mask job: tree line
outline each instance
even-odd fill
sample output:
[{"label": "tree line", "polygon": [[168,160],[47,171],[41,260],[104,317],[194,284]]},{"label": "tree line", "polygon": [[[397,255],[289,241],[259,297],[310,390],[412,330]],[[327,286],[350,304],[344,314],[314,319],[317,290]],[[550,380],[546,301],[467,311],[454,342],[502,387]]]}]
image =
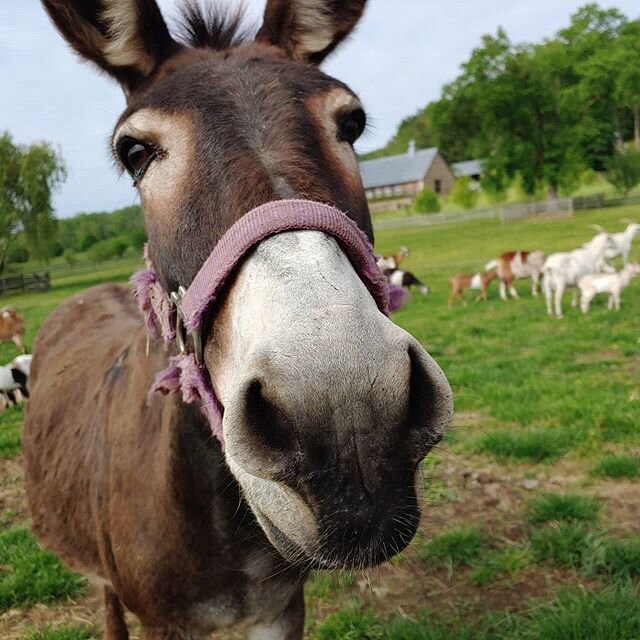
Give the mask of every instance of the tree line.
[{"label": "tree line", "polygon": [[561,190],[572,191],[584,170],[608,171],[611,181],[623,190],[628,190],[628,182],[640,181],[640,70],[640,20],[631,20],[616,9],[604,9],[595,4],[586,4],[573,15],[569,25],[551,38],[536,44],[514,44],[502,28],[494,35],[486,35],[461,68],[459,76],[443,88],[441,97],[401,123],[395,136],[386,147],[363,157],[367,158],[403,153],[412,138],[420,148],[437,146],[449,162],[480,158],[484,160],[482,188],[499,202],[514,179],[518,179],[526,193],[532,194],[544,187],[552,198]]}]

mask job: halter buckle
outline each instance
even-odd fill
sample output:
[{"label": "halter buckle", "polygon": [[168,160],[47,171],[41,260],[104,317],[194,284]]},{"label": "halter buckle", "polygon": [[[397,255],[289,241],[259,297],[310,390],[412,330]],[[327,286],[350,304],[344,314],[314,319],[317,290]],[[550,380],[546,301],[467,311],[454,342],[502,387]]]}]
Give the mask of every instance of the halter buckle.
[{"label": "halter buckle", "polygon": [[177,291],[173,291],[170,295],[171,304],[176,308],[176,343],[181,354],[185,354],[189,352],[188,343],[188,339],[190,336],[196,363],[201,366],[203,360],[203,353],[201,333],[199,329],[188,333],[185,328],[185,316],[182,304],[183,299],[187,291],[185,287],[181,285]]}]

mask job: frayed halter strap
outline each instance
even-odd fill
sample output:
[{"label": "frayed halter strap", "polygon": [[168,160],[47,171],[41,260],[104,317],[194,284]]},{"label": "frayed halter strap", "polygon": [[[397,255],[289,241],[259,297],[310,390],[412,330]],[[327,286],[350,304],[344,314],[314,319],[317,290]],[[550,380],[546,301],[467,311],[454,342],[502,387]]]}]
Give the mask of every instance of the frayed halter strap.
[{"label": "frayed halter strap", "polygon": [[279,233],[296,230],[317,230],[332,236],[337,240],[383,313],[389,313],[389,292],[387,283],[377,266],[372,247],[366,236],[353,221],[342,212],[328,205],[304,200],[280,200],[261,205],[244,215],[224,234],[187,289],[182,287],[168,295],[161,286],[145,246],[146,269],[135,273],[131,278],[148,333],[155,338],[161,335],[166,344],[176,341],[180,353],[170,358],[169,367],[157,375],[150,392],[173,393],[181,392],[185,402],[199,404],[215,435],[223,446],[222,408],[215,395],[208,372],[203,362],[202,322],[207,313],[216,302],[224,286],[243,258],[253,247],[266,238]]}]

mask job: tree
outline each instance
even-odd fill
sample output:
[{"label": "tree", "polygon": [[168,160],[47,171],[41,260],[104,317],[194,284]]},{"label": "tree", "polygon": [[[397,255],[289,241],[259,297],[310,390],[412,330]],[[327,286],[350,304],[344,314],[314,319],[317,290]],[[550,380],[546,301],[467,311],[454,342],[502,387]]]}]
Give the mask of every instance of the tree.
[{"label": "tree", "polygon": [[607,180],[616,187],[617,190],[627,195],[640,181],[640,152],[633,149],[626,149],[617,153],[611,158],[607,172]]},{"label": "tree", "polygon": [[11,247],[19,234],[23,234],[30,257],[45,261],[50,256],[50,252],[55,236],[57,222],[54,216],[51,201],[52,192],[61,185],[67,176],[64,161],[48,143],[40,143],[27,146],[15,145],[9,133],[0,134],[0,273],[4,270]]}]

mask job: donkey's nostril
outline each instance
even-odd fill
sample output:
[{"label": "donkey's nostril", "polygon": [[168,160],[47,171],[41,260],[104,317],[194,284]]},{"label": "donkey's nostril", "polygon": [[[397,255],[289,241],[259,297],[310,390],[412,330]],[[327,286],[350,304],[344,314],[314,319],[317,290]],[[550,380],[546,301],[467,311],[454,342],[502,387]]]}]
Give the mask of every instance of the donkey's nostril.
[{"label": "donkey's nostril", "polygon": [[410,362],[408,425],[410,431],[418,434],[421,452],[424,456],[429,448],[441,440],[448,424],[449,412],[443,410],[442,394],[443,395],[442,383],[438,374],[440,370],[434,371],[431,360],[417,343],[409,345],[408,351]]},{"label": "donkey's nostril", "polygon": [[267,397],[265,387],[261,380],[257,379],[250,382],[246,389],[244,403],[247,426],[251,429],[253,436],[265,446],[282,451],[292,449],[296,439],[294,427],[287,415],[278,407],[276,403]]}]

